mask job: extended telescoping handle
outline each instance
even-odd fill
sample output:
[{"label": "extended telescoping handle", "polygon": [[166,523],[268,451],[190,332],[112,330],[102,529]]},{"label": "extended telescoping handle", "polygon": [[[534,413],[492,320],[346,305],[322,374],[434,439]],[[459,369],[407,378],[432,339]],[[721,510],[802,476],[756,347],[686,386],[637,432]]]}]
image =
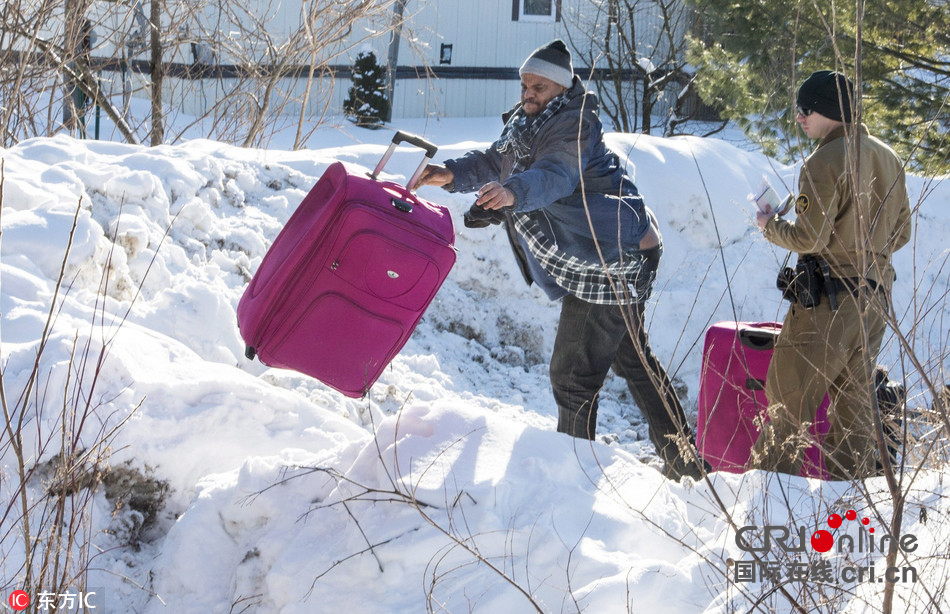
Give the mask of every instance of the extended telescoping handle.
[{"label": "extended telescoping handle", "polygon": [[409,143],[425,150],[425,155],[422,161],[406,185],[407,189],[411,189],[422,173],[426,165],[436,154],[438,147],[425,139],[416,135],[401,131],[397,131],[393,138],[391,143],[374,170],[370,175],[371,179],[375,180],[390,158],[397,145],[403,142]]}]

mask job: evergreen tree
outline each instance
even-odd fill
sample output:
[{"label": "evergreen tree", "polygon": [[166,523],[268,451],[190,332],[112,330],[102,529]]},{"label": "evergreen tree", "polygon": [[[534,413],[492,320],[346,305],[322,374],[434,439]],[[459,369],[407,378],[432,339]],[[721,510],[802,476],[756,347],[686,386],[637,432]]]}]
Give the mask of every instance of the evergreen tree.
[{"label": "evergreen tree", "polygon": [[[855,79],[858,22],[854,3],[819,0],[812,2],[777,2],[773,0],[688,0],[698,11],[701,22],[691,43],[690,61],[698,68],[696,87],[705,101],[718,107],[723,116],[735,120],[772,155],[793,154],[800,147],[795,128],[794,103],[797,85],[814,70],[836,69]],[[914,170],[935,174],[950,171],[950,12],[947,0],[881,0],[869,4],[861,22],[861,48],[862,118],[872,132],[896,148]]]},{"label": "evergreen tree", "polygon": [[343,104],[344,113],[355,120],[357,125],[366,126],[378,126],[389,116],[390,104],[385,96],[386,82],[386,69],[378,63],[375,53],[371,51],[361,51],[358,55],[355,62],[352,75],[352,85],[348,91],[348,96]]}]

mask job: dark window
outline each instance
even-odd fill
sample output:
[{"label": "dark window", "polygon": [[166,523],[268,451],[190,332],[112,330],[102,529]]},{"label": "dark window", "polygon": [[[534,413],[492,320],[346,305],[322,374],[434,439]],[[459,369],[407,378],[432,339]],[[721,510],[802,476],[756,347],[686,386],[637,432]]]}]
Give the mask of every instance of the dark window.
[{"label": "dark window", "polygon": [[539,22],[560,21],[561,0],[513,0],[512,5],[512,20],[532,21]]},{"label": "dark window", "polygon": [[525,16],[552,16],[553,10],[553,0],[524,0],[523,8]]}]

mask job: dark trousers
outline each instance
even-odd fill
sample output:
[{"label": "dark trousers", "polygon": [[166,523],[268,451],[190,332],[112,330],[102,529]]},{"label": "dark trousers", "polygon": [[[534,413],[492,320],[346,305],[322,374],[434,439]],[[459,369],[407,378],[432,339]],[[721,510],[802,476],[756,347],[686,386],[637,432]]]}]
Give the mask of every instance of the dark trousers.
[{"label": "dark trousers", "polygon": [[672,386],[667,373],[650,348],[644,326],[644,308],[642,304],[624,306],[591,304],[569,295],[563,299],[560,318],[550,368],[550,375],[555,399],[559,410],[558,431],[580,438],[593,439],[596,433],[598,394],[611,367],[621,377],[625,379],[636,403],[649,424],[649,436],[661,459],[666,461],[668,472],[688,461],[679,458],[677,445],[669,437],[683,435],[692,443],[683,408]]}]

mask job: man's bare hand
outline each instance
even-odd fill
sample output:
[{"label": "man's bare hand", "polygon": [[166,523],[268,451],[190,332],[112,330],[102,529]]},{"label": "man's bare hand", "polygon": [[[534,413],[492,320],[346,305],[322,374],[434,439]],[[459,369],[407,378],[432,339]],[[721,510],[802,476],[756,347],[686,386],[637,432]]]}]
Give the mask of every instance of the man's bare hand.
[{"label": "man's bare hand", "polygon": [[427,164],[415,185],[410,188],[414,190],[420,186],[431,185],[439,187],[444,187],[454,181],[454,173],[443,165]]},{"label": "man's bare hand", "polygon": [[515,205],[515,197],[514,193],[497,182],[491,182],[483,186],[478,192],[478,196],[475,202],[479,206],[488,210],[496,210]]}]

